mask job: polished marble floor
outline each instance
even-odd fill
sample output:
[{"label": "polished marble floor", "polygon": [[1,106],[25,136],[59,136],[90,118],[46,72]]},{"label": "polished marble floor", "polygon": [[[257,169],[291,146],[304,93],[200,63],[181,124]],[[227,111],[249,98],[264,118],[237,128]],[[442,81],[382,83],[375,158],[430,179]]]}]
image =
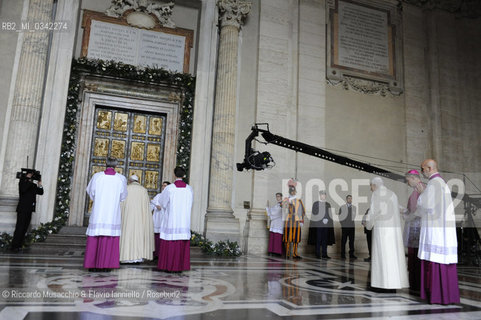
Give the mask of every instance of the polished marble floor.
[{"label": "polished marble floor", "polygon": [[0,319],[54,320],[59,319],[117,320],[162,319],[317,319],[481,319],[481,268],[458,266],[461,296],[461,304],[449,306],[427,304],[405,290],[392,294],[371,292],[368,288],[369,278],[369,264],[361,259],[354,261],[344,261],[335,258],[325,262],[308,255],[298,262],[265,255],[249,255],[236,258],[217,258],[204,255],[194,247],[192,251],[191,271],[178,274],[165,273],[156,271],[154,262],[137,265],[122,265],[120,269],[107,273],[91,273],[82,268],[83,254],[82,250],[54,249],[17,254],[0,253]]}]

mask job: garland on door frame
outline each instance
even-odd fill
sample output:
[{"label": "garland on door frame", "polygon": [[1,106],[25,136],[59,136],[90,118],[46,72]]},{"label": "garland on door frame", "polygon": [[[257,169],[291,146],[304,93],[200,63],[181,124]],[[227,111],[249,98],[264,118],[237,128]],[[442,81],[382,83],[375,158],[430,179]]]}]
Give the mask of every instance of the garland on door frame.
[{"label": "garland on door frame", "polygon": [[[188,178],[189,173],[193,110],[195,87],[195,77],[189,74],[171,72],[163,69],[149,68],[142,68],[113,61],[92,60],[84,58],[73,59],[68,92],[64,126],[57,185],[56,204],[52,221],[42,224],[27,234],[25,244],[29,245],[38,241],[44,241],[49,234],[56,233],[65,225],[68,220],[70,203],[70,194],[73,175],[73,165],[75,156],[76,134],[80,108],[79,99],[79,94],[81,74],[85,73],[118,78],[148,84],[165,84],[179,88],[182,94],[183,103],[180,112],[179,132],[177,154],[177,165],[185,168]],[[0,236],[0,248],[6,248],[10,245],[12,238],[10,234],[4,232]]]}]

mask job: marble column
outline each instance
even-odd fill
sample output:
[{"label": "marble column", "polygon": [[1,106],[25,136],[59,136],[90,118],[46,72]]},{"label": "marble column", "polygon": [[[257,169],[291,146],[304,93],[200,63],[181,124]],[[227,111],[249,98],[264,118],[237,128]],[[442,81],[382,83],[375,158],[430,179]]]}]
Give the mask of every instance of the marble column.
[{"label": "marble column", "polygon": [[232,199],[234,152],[235,125],[237,93],[237,73],[239,32],[243,22],[250,10],[252,4],[239,0],[219,0],[217,4],[219,11],[220,36],[215,98],[212,143],[208,206],[206,217],[206,227],[205,232],[207,238],[214,241],[223,240],[240,241],[240,227],[238,219],[234,217],[232,207]]},{"label": "marble column", "polygon": [[52,220],[54,214],[60,157],[61,151],[64,122],[72,59],[75,45],[75,36],[77,23],[79,18],[80,4],[79,0],[62,0],[57,3],[55,17],[55,21],[69,21],[69,28],[61,32],[54,32],[52,36],[46,82],[43,103],[44,107],[41,116],[35,166],[43,174],[44,195],[37,198],[37,212],[32,218],[32,224],[36,225]]},{"label": "marble column", "polygon": [[[28,167],[33,168],[35,161],[35,156],[44,85],[49,42],[49,32],[36,30],[32,32],[25,32],[21,49],[12,105],[2,179],[2,198],[18,197],[18,180],[16,180],[16,173],[22,167],[27,167],[27,155],[29,159]],[[53,0],[30,0],[28,10],[27,20],[31,23],[38,22],[47,22],[52,20]]]}]

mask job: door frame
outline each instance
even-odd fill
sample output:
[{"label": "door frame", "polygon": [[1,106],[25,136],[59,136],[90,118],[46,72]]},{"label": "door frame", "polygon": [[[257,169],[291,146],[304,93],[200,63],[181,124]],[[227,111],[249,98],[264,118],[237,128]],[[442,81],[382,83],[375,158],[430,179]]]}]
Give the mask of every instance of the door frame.
[{"label": "door frame", "polygon": [[83,83],[83,90],[79,93],[82,100],[81,105],[80,117],[78,123],[76,154],[74,162],[69,221],[68,226],[82,226],[85,212],[86,193],[85,192],[89,178],[88,173],[90,157],[96,106],[107,106],[121,110],[139,111],[150,113],[166,113],[164,154],[161,181],[173,180],[173,171],[176,165],[176,153],[177,149],[180,100],[178,93],[178,88],[171,88],[159,86],[150,86],[143,84],[134,84],[116,80],[91,77],[85,77]]}]

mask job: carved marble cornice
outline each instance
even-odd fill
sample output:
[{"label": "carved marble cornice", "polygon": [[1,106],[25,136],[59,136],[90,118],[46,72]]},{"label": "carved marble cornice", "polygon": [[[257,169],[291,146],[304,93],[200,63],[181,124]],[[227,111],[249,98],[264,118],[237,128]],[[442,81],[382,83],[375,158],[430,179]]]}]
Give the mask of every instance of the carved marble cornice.
[{"label": "carved marble cornice", "polygon": [[233,26],[239,29],[244,22],[251,9],[252,3],[240,0],[218,0],[217,5],[219,9],[219,19],[221,27],[228,26]]},{"label": "carved marble cornice", "polygon": [[342,80],[336,81],[328,78],[328,83],[334,86],[342,86],[346,90],[351,90],[365,94],[385,96],[399,96],[403,91],[397,91],[392,89],[389,84],[371,80],[363,79],[358,78],[344,75]]},{"label": "carved marble cornice", "polygon": [[402,2],[420,7],[429,10],[438,9],[442,10],[447,11],[454,14],[459,17],[470,18],[477,18],[481,17],[481,0],[402,0]]},{"label": "carved marble cornice", "polygon": [[[128,23],[134,26],[139,27],[153,28],[153,26],[145,23],[145,19],[139,19],[139,15],[144,15],[145,17],[153,15],[157,18],[161,26],[171,28],[175,28],[175,24],[171,18],[175,0],[168,3],[160,3],[149,0],[112,0],[111,5],[105,12],[106,15],[113,17],[121,17],[126,14]],[[129,20],[130,15],[137,16],[132,19],[132,24]],[[140,26],[135,23],[140,20],[140,21],[144,20]]]}]

